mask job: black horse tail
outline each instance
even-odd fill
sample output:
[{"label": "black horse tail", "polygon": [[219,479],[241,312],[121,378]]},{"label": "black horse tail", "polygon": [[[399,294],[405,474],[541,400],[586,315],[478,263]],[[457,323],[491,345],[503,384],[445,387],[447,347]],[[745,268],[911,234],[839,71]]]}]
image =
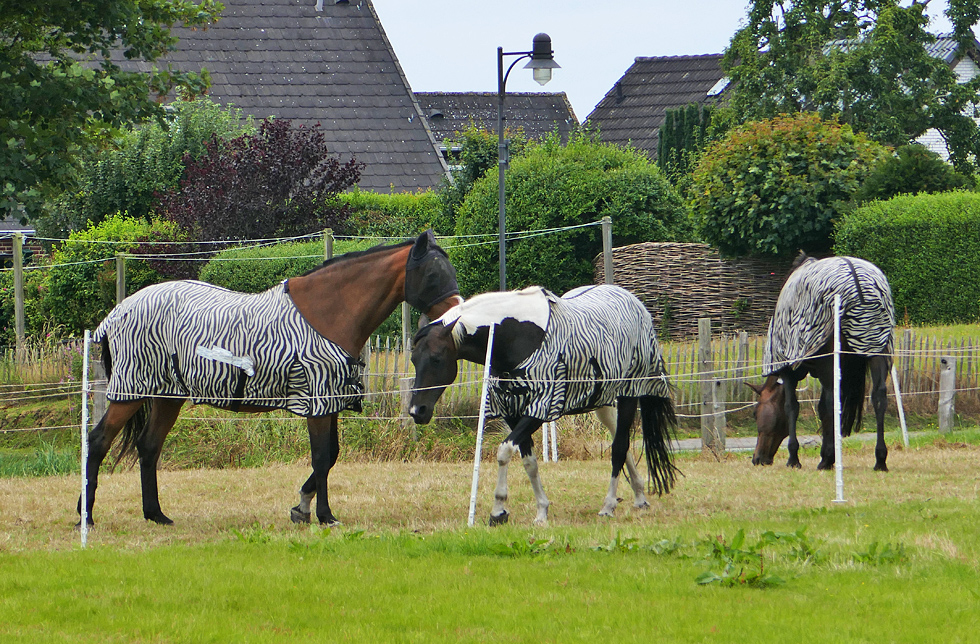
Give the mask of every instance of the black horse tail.
[{"label": "black horse tail", "polygon": [[673,456],[670,443],[674,439],[677,422],[675,411],[671,399],[667,397],[649,396],[641,396],[639,400],[644,447],[650,480],[650,490],[660,495],[669,493],[675,482],[675,475],[678,471],[673,462]]},{"label": "black horse tail", "polygon": [[110,349],[109,345],[108,334],[104,334],[101,340],[101,360],[104,368],[105,374],[107,378],[111,377],[112,367],[112,362]]},{"label": "black horse tail", "polygon": [[866,389],[866,376],[870,363],[868,356],[847,353],[841,355],[841,403],[842,409],[841,436],[846,437],[851,435],[852,429],[859,430],[861,426]]},{"label": "black horse tail", "polygon": [[152,399],[147,399],[137,412],[127,421],[122,431],[122,437],[119,452],[113,464],[113,469],[117,466],[121,460],[129,454],[133,453],[136,448],[137,441],[144,432],[147,426],[151,409]]}]

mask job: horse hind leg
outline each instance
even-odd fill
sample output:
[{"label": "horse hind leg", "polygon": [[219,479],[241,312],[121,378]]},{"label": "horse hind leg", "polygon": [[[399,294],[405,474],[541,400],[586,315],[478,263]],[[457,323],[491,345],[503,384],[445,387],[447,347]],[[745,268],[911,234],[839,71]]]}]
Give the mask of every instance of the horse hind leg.
[{"label": "horse hind leg", "polygon": [[817,467],[818,470],[829,470],[834,466],[836,458],[835,449],[833,408],[833,388],[821,386],[821,393],[817,408],[821,429],[821,459]]},{"label": "horse hind leg", "polygon": [[162,512],[159,500],[157,468],[164,441],[176,421],[185,400],[179,399],[156,398],[153,402],[150,413],[150,417],[145,430],[136,436],[135,443],[140,466],[143,512],[145,519],[163,525],[170,525],[174,522]]},{"label": "horse hind leg", "polygon": [[599,512],[600,516],[613,516],[619,502],[618,493],[619,476],[626,465],[630,482],[636,495],[635,507],[641,508],[649,506],[635,466],[629,453],[631,431],[637,406],[637,398],[618,398],[615,415],[610,407],[601,408],[597,412],[600,421],[610,429],[613,439],[611,451],[612,469],[609,487],[602,507]]},{"label": "horse hind leg", "polygon": [[[114,440],[119,433],[140,409],[145,404],[143,400],[124,402],[110,402],[106,412],[95,427],[88,435],[88,458],[86,468],[86,521],[88,525],[94,525],[93,510],[100,469],[101,465],[109,451]],[[82,511],[82,499],[80,495],[76,508],[80,518]]]},{"label": "horse hind leg", "polygon": [[876,463],[873,471],[888,472],[886,463],[888,451],[884,436],[884,418],[887,407],[887,389],[886,380],[891,367],[891,359],[887,356],[873,356],[869,363],[872,379],[872,386],[871,397],[876,417],[876,442],[875,453]]}]

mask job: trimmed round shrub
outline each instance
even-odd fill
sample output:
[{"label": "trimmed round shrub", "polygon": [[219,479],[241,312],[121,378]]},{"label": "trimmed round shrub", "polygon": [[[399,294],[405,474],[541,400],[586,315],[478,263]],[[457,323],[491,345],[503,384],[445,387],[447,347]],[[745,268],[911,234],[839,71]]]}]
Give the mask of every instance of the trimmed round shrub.
[{"label": "trimmed round shrub", "polygon": [[[594,281],[593,259],[602,252],[601,226],[587,226],[609,215],[613,225],[613,244],[617,246],[648,241],[687,241],[691,232],[680,197],[660,171],[646,156],[636,150],[601,143],[585,132],[573,135],[565,146],[553,135],[540,144],[530,143],[523,156],[512,160],[506,175],[506,213],[508,234],[580,226],[573,229],[538,235],[521,235],[507,239],[507,287],[511,289],[540,284],[559,294]],[[459,209],[456,222],[457,247],[450,250],[463,296],[499,289],[498,216],[498,178],[492,172],[477,180]]]},{"label": "trimmed round shrub", "polygon": [[819,253],[829,250],[832,244],[833,222],[849,208],[852,198],[878,161],[887,154],[886,148],[843,125],[821,119],[816,114],[806,113],[746,124],[730,132],[725,138],[710,145],[695,170],[690,191],[692,214],[699,232],[705,241],[717,247],[726,255],[787,256],[802,250]]}]

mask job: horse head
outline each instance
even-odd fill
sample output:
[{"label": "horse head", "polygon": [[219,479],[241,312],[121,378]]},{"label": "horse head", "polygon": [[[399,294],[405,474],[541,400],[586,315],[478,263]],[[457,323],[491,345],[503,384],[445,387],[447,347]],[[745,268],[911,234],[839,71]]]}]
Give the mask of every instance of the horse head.
[{"label": "horse head", "polygon": [[455,270],[449,260],[448,255],[436,242],[433,232],[428,230],[418,237],[413,244],[407,260],[405,278],[405,300],[417,310],[431,318],[439,317],[443,313],[461,300]]},{"label": "horse head", "polygon": [[435,405],[448,385],[454,381],[457,375],[458,350],[453,335],[453,323],[446,324],[435,322],[420,329],[414,337],[411,359],[415,368],[415,379],[410,402],[409,413],[415,422],[423,425],[429,423],[432,417]]},{"label": "horse head", "polygon": [[746,383],[759,397],[754,411],[758,430],[757,442],[752,459],[754,465],[771,465],[779,446],[789,433],[785,406],[784,379],[775,375],[770,375],[762,386]]}]

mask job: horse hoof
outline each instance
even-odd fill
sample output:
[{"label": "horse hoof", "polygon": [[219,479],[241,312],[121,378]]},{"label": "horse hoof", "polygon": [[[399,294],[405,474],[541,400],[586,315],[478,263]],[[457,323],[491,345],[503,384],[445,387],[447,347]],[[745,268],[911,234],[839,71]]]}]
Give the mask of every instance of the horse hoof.
[{"label": "horse hoof", "polygon": [[[86,522],[89,528],[95,527],[94,526],[94,521],[89,517]],[[80,519],[74,526],[76,530],[80,530],[82,524]]]},{"label": "horse hoof", "polygon": [[502,513],[496,516],[491,515],[489,519],[489,526],[494,527],[499,525],[503,525],[508,523],[509,515],[507,511],[503,511]]},{"label": "horse hoof", "polygon": [[292,522],[298,524],[309,524],[311,521],[311,513],[302,511],[298,505],[290,509],[290,517]]},{"label": "horse hoof", "polygon": [[833,462],[827,463],[823,461],[821,461],[818,465],[817,469],[820,470],[829,470],[833,468],[834,464]]},{"label": "horse hoof", "polygon": [[151,515],[145,515],[145,520],[152,521],[160,525],[173,525],[173,521],[162,513],[163,512],[159,512]]},{"label": "horse hoof", "polygon": [[889,471],[886,464],[882,463],[880,464],[876,464],[874,468],[874,471],[887,472]]},{"label": "horse hoof", "polygon": [[331,528],[338,527],[342,525],[340,521],[333,517],[329,517],[321,518],[318,517],[318,520],[321,525]]},{"label": "horse hoof", "polygon": [[797,469],[801,469],[802,467],[801,463],[798,460],[794,462],[792,461],[787,462],[787,467]]}]

